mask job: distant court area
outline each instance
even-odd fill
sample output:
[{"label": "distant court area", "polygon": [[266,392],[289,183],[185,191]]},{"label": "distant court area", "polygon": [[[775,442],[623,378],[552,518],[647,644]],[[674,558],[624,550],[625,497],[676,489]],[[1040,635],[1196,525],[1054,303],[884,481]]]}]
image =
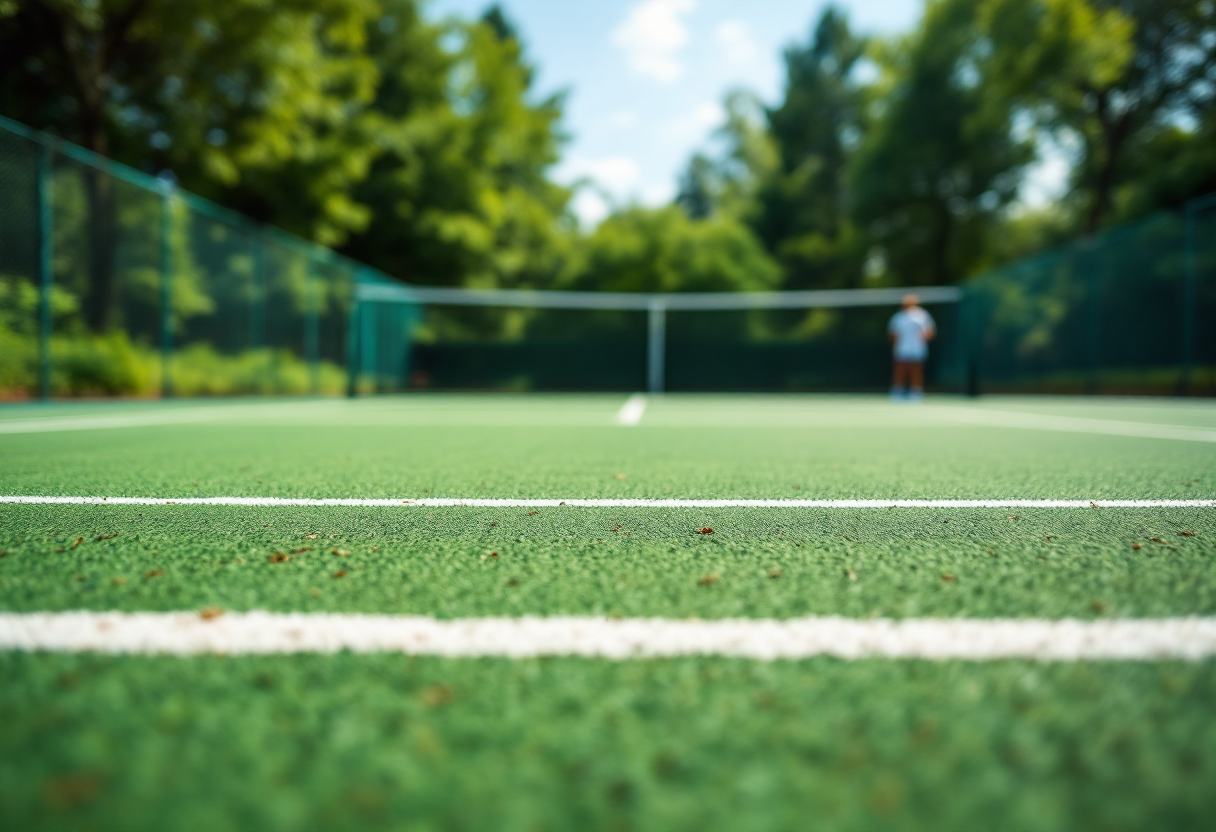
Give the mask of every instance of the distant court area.
[{"label": "distant court area", "polygon": [[876,396],[419,394],[383,398],[89,403],[0,407],[0,823],[7,828],[203,829],[239,816],[250,829],[463,829],[494,816],[504,829],[784,829],[804,824],[807,802],[822,808],[818,829],[1202,829],[1216,808],[1216,404],[1206,400],[932,396],[920,406]]}]

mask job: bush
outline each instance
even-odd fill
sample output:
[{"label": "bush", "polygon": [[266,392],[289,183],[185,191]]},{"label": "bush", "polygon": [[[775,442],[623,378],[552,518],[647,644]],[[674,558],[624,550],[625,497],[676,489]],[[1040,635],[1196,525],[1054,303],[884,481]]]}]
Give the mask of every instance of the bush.
[{"label": "bush", "polygon": [[[51,338],[51,382],[54,397],[89,397],[112,396],[156,397],[160,395],[162,366],[159,352],[143,344],[132,343],[126,333],[117,331],[104,335],[83,334],[57,335]],[[287,350],[259,349],[233,355],[221,355],[208,344],[197,343],[176,351],[172,356],[173,390],[179,396],[204,396],[286,394],[306,395],[313,392],[313,372],[308,364]],[[39,395],[37,337],[0,326],[0,399],[24,399]],[[344,390],[346,377],[342,367],[323,361],[317,369],[318,392],[336,395]]]}]

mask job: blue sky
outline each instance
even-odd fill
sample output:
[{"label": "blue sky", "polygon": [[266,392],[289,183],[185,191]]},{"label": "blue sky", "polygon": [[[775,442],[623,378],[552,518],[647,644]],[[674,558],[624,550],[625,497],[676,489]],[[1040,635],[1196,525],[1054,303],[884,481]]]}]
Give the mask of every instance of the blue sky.
[{"label": "blue sky", "polygon": [[[789,43],[805,41],[826,0],[501,0],[500,4],[519,30],[531,61],[538,67],[537,92],[542,95],[561,90],[567,91],[565,129],[571,136],[555,178],[568,183],[586,177],[598,186],[581,190],[574,207],[586,225],[594,224],[614,206],[634,201],[650,204],[664,203],[674,195],[677,176],[693,151],[704,144],[721,119],[721,101],[729,89],[747,87],[769,102],[778,101],[784,84],[781,51]],[[910,30],[920,16],[923,0],[837,0],[836,5],[846,10],[856,30],[889,36]],[[428,14],[436,19],[449,14],[480,16],[491,0],[431,0]]]}]

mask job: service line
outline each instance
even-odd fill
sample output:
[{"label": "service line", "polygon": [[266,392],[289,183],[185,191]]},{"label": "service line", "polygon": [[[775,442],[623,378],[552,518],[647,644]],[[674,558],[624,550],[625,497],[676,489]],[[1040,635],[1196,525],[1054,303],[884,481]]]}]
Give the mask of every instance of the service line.
[{"label": "service line", "polygon": [[1216,508],[1216,499],[873,499],[777,499],[571,498],[292,498],[221,496],[217,497],[160,497],[0,495],[0,504],[170,505],[195,506],[312,507],[396,507],[571,508],[807,508],[834,509],[969,508]]},{"label": "service line", "polygon": [[648,403],[648,397],[644,394],[637,393],[629,397],[618,412],[616,421],[623,426],[636,426],[641,420],[645,413]]},{"label": "service line", "polygon": [[584,617],[477,618],[442,620],[426,617],[321,613],[211,612],[129,613],[112,612],[0,613],[0,649],[11,650],[193,655],[216,654],[334,653],[341,650],[455,657],[495,657],[580,656],[615,660],[688,656],[719,656],[763,660],[800,659],[815,657],[965,660],[1027,659],[1045,661],[1112,660],[1200,660],[1216,655],[1216,618],[1194,617],[1084,621],[1025,619],[855,619],[839,618],[685,620]]}]

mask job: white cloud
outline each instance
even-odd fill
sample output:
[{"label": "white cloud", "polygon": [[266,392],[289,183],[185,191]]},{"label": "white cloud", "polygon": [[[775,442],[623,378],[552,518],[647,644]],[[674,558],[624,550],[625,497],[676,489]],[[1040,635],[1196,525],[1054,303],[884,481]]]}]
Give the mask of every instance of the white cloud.
[{"label": "white cloud", "polygon": [[699,104],[694,110],[692,114],[692,121],[699,127],[703,129],[715,126],[725,118],[725,112],[719,103],[711,101]]},{"label": "white cloud", "polygon": [[560,177],[563,181],[570,182],[582,179],[588,179],[608,193],[617,196],[625,196],[638,180],[639,174],[639,165],[633,158],[624,156],[613,156],[597,158],[586,158],[574,157],[569,159],[561,166]]},{"label": "white cloud", "polygon": [[676,189],[674,184],[670,182],[656,182],[642,187],[638,198],[641,203],[648,206],[659,206],[668,204],[673,200],[676,194]]},{"label": "white cloud", "polygon": [[758,50],[745,23],[738,20],[727,20],[718,24],[714,33],[715,39],[722,48],[722,52],[728,62],[735,65],[747,64],[757,56]]},{"label": "white cloud", "polygon": [[718,103],[710,101],[701,103],[689,111],[677,114],[659,124],[656,130],[657,137],[666,144],[681,146],[691,145],[703,140],[709,130],[720,125],[725,120],[725,112]]},{"label": "white cloud", "polygon": [[593,228],[609,215],[611,207],[606,199],[599,193],[593,190],[583,188],[572,199],[571,208],[583,227],[589,229]]},{"label": "white cloud", "polygon": [[614,127],[624,129],[629,129],[635,126],[638,120],[638,114],[630,110],[619,110],[609,115],[608,120],[609,124]]},{"label": "white cloud", "polygon": [[[1041,208],[1063,197],[1068,189],[1070,175],[1080,154],[1080,140],[1068,134],[1054,136],[1043,134],[1038,137],[1038,159],[1027,168],[1019,190],[1019,200],[1024,207],[1031,209]],[[1015,134],[1021,126],[1015,124]]]},{"label": "white cloud", "polygon": [[624,21],[612,32],[611,42],[626,52],[629,67],[637,74],[663,82],[673,82],[683,74],[683,65],[677,57],[688,37],[683,18],[695,9],[698,0],[643,0],[630,8]]}]

